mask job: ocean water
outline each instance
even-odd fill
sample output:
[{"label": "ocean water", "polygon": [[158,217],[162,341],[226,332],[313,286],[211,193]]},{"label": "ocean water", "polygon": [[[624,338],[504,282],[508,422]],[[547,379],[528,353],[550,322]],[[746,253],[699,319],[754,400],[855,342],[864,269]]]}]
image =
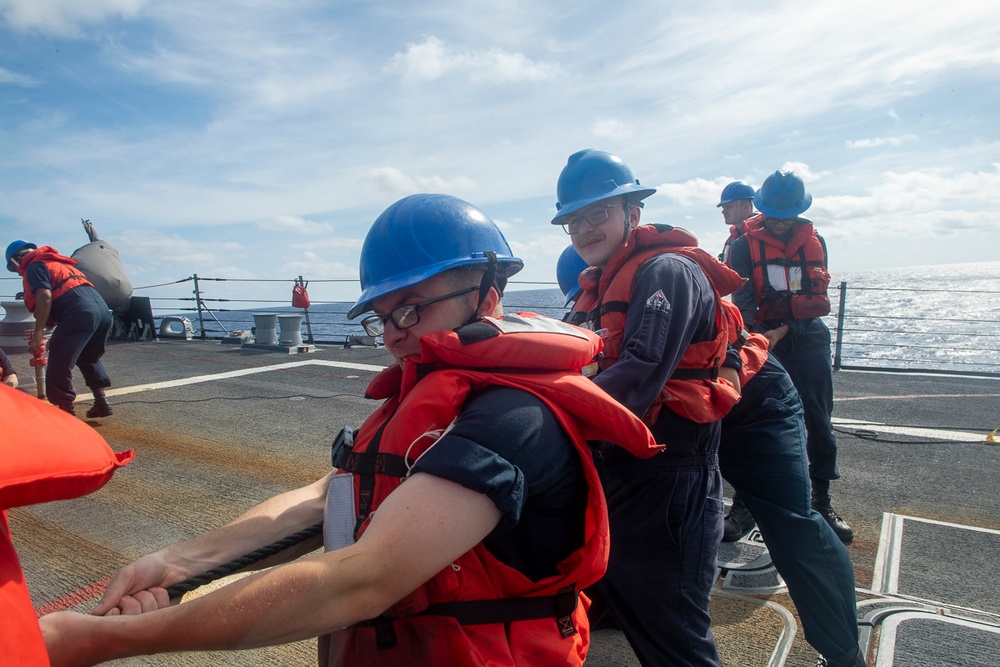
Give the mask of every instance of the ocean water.
[{"label": "ocean water", "polygon": [[[1000,262],[901,268],[835,273],[830,291],[833,312],[825,319],[836,339],[842,284],[846,282],[840,360],[844,367],[887,368],[1000,374]],[[316,304],[309,310],[309,317],[314,339],[318,342],[343,343],[347,336],[365,334],[360,324],[345,318],[350,302]],[[521,290],[513,283],[504,298],[507,311],[531,311],[558,318],[566,313],[561,292],[555,288]],[[289,306],[219,312],[205,316],[205,332],[211,337],[222,337],[227,331],[252,329],[254,312],[297,312]],[[194,329],[198,330],[197,314],[188,312],[182,314],[194,321]],[[307,326],[303,320],[303,337],[307,338]]]}]

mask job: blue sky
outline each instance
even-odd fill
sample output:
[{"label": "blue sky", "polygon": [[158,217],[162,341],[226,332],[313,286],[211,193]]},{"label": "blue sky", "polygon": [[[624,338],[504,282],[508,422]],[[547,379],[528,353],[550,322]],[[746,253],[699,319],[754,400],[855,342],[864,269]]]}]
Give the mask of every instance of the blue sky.
[{"label": "blue sky", "polygon": [[[0,0],[0,225],[4,242],[21,237],[68,252],[87,242],[78,219],[91,218],[102,237],[117,247],[136,286],[199,275],[238,278],[356,279],[359,248],[371,221],[392,202],[414,192],[447,192],[476,203],[495,219],[526,266],[521,280],[554,281],[554,264],[569,238],[552,225],[556,178],[570,153],[595,147],[621,155],[643,184],[659,188],[644,210],[644,220],[687,227],[713,252],[727,234],[717,204],[722,186],[738,178],[756,186],[778,168],[793,168],[805,179],[815,201],[808,213],[828,242],[833,273],[871,268],[996,260],[1000,241],[995,205],[1000,199],[1000,4],[978,0],[861,2],[853,0],[627,2],[403,1]],[[359,288],[348,283],[323,287],[325,299],[354,299]]]}]

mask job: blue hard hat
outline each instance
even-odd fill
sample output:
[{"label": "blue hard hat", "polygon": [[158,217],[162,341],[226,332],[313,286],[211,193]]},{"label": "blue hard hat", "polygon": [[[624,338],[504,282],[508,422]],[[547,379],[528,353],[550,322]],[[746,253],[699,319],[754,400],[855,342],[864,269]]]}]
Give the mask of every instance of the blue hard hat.
[{"label": "blue hard hat", "polygon": [[780,170],[767,177],[760,188],[754,195],[754,203],[757,209],[766,216],[777,218],[792,218],[804,212],[812,205],[812,195],[806,192],[803,180],[793,172]]},{"label": "blue hard hat", "polygon": [[391,205],[374,222],[364,242],[360,258],[360,274],[362,294],[346,316],[351,319],[372,308],[372,302],[377,298],[419,283],[433,276],[455,268],[481,265],[485,268],[492,263],[487,253],[494,253],[499,277],[505,279],[522,269],[523,261],[513,256],[508,243],[493,221],[480,209],[456,197],[439,194],[416,194],[404,198]]},{"label": "blue hard hat", "polygon": [[5,258],[8,270],[12,272],[16,272],[16,268],[11,268],[11,259],[17,252],[26,247],[30,247],[32,249],[38,249],[35,244],[22,240],[15,240],[8,245],[5,254]]},{"label": "blue hard hat", "polygon": [[755,193],[755,189],[751,186],[742,181],[734,181],[726,186],[722,191],[720,201],[717,205],[718,208],[730,202],[740,200],[753,200]]},{"label": "blue hard hat", "polygon": [[582,288],[579,283],[579,276],[588,266],[587,262],[577,252],[573,245],[569,245],[561,254],[557,263],[557,279],[561,290],[566,298],[565,305],[569,305],[578,295]]},{"label": "blue hard hat", "polygon": [[586,149],[573,154],[569,158],[559,177],[557,184],[557,213],[551,224],[561,224],[559,219],[599,201],[622,195],[633,195],[634,201],[639,201],[655,193],[656,189],[642,187],[629,168],[620,158],[607,152],[591,149]]}]

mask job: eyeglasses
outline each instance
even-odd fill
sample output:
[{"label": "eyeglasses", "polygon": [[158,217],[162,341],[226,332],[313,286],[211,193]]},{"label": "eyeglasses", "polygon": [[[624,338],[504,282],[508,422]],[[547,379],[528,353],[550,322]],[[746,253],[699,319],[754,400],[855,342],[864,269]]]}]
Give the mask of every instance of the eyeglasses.
[{"label": "eyeglasses", "polygon": [[590,209],[581,214],[568,218],[566,222],[561,225],[564,231],[570,235],[574,235],[578,233],[583,222],[587,222],[592,227],[597,227],[606,222],[609,218],[608,208],[624,208],[624,204],[611,204],[603,206]]},{"label": "eyeglasses", "polygon": [[472,286],[418,303],[399,306],[386,315],[373,314],[361,320],[361,324],[369,336],[380,336],[384,334],[386,322],[391,321],[397,330],[404,330],[412,327],[419,323],[421,310],[429,305],[471,292],[479,290],[480,286]]}]

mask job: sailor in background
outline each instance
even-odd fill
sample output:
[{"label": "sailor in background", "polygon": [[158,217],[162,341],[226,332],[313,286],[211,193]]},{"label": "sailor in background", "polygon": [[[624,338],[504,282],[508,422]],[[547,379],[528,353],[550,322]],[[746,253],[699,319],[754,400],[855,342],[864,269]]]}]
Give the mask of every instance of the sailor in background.
[{"label": "sailor in background", "polygon": [[833,509],[830,494],[830,482],[840,477],[837,461],[837,446],[832,424],[833,386],[830,330],[821,318],[830,313],[828,260],[825,242],[816,232],[810,220],[799,216],[811,206],[812,199],[800,177],[791,171],[777,171],[766,179],[754,196],[754,204],[761,213],[744,222],[745,234],[732,243],[729,265],[749,282],[732,296],[748,327],[768,338],[771,352],[785,367],[801,397],[804,406],[813,507],[825,518],[844,544],[853,541],[853,530]]},{"label": "sailor in background", "polygon": [[729,228],[729,235],[719,256],[719,260],[727,264],[732,243],[744,233],[744,221],[754,215],[753,200],[755,189],[751,186],[741,181],[734,181],[726,186],[721,193],[720,201],[717,205],[721,210],[725,223]]},{"label": "sailor in background", "polygon": [[76,260],[61,255],[51,246],[40,247],[23,240],[15,240],[8,245],[5,256],[8,270],[21,275],[23,280],[25,307],[34,314],[36,324],[29,342],[29,349],[34,355],[42,351],[45,327],[57,325],[48,343],[48,362],[46,368],[46,393],[50,402],[66,412],[75,414],[74,403],[76,396],[73,386],[73,366],[78,367],[94,396],[94,404],[86,413],[88,418],[106,417],[113,413],[103,390],[112,384],[102,360],[107,338],[114,319],[106,303],[93,285],[76,266]]},{"label": "sailor in background", "polygon": [[15,369],[2,349],[0,349],[0,382],[14,388],[18,388],[18,380]]}]

